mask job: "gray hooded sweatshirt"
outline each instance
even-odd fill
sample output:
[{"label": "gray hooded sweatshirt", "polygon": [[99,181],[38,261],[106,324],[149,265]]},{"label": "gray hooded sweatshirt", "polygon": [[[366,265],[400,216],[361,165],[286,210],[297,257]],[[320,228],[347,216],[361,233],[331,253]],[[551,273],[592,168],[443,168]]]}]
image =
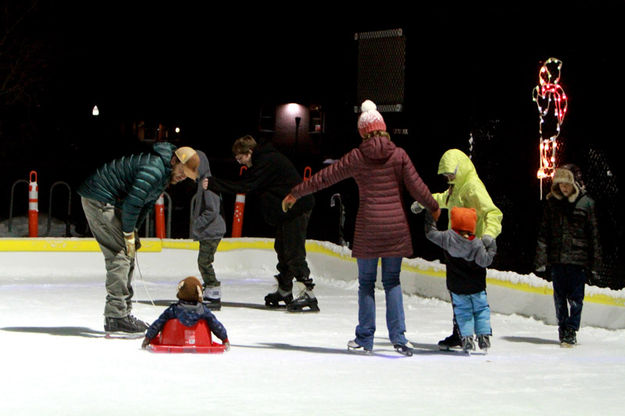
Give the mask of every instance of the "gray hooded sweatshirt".
[{"label": "gray hooded sweatshirt", "polygon": [[431,214],[427,212],[424,220],[426,237],[444,250],[447,277],[446,284],[449,290],[457,294],[474,294],[486,289],[486,269],[492,262],[496,253],[496,244],[493,239],[487,248],[481,238],[468,239],[462,236],[455,231],[450,229],[443,231],[438,230]]},{"label": "gray hooded sweatshirt", "polygon": [[208,160],[204,152],[197,150],[197,153],[200,159],[199,172],[197,181],[196,202],[193,213],[192,238],[199,241],[219,239],[223,238],[226,231],[226,226],[225,221],[221,212],[221,197],[213,191],[203,189],[202,184],[202,179],[212,176]]}]

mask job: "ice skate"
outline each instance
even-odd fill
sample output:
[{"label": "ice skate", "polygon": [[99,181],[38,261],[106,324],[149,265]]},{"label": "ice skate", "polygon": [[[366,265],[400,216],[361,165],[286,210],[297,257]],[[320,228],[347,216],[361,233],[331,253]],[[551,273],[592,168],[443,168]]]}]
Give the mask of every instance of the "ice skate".
[{"label": "ice skate", "polygon": [[359,352],[367,355],[371,355],[372,354],[372,350],[371,349],[367,349],[357,343],[356,340],[352,340],[348,341],[347,346],[348,351],[353,352]]},{"label": "ice skate", "polygon": [[104,329],[106,334],[106,338],[127,338],[131,339],[140,338],[144,336],[146,330],[148,329],[149,325],[142,321],[131,315],[121,318],[105,317]]},{"label": "ice skate", "polygon": [[473,352],[475,349],[475,345],[474,341],[473,336],[467,336],[461,338],[462,346],[462,351],[467,354],[470,354],[472,350]]},{"label": "ice skate", "polygon": [[[279,288],[275,292],[267,294],[265,297],[265,305],[269,307],[276,308],[283,307],[289,305],[293,300],[292,292],[283,290]],[[280,305],[280,301],[284,303],[284,305]]]},{"label": "ice skate", "polygon": [[455,330],[451,335],[442,340],[441,339],[438,343],[439,349],[443,351],[450,351],[452,348],[457,347],[462,347],[462,342],[459,335],[458,335]]},{"label": "ice skate", "polygon": [[408,356],[412,356],[414,352],[414,345],[407,341],[405,344],[394,344],[394,347],[397,352],[403,355]]},{"label": "ice skate", "polygon": [[297,298],[287,305],[287,312],[317,312],[321,309],[319,309],[317,300],[312,290],[307,289]]},{"label": "ice skate", "polygon": [[572,329],[568,328],[567,328],[563,331],[563,335],[561,337],[560,341],[560,346],[563,348],[571,348],[575,346],[577,342],[576,337],[576,331]]},{"label": "ice skate", "polygon": [[203,302],[210,310],[214,310],[219,311],[221,308],[221,290],[220,286],[213,286],[209,287],[204,287],[203,292]]},{"label": "ice skate", "polygon": [[481,350],[485,352],[490,348],[490,340],[489,335],[477,335],[478,345],[480,349]]}]

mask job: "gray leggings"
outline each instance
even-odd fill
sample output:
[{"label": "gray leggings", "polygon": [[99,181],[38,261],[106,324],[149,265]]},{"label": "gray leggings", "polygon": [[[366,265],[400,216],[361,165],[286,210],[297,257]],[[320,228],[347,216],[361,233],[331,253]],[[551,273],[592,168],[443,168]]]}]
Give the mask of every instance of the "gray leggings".
[{"label": "gray leggings", "polygon": [[126,255],[125,243],[121,226],[121,211],[109,204],[82,197],[81,201],[85,215],[92,233],[99,245],[104,256],[106,271],[106,289],[107,293],[104,313],[105,317],[121,318],[130,314],[132,308],[131,301],[133,296],[132,279],[135,263],[134,259]]}]

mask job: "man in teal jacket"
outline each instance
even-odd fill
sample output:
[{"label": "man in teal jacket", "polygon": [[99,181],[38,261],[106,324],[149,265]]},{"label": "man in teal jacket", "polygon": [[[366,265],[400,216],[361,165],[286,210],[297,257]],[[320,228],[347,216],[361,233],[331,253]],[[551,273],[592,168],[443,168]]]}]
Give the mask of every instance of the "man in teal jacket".
[{"label": "man in teal jacket", "polygon": [[[502,222],[503,216],[502,212],[493,202],[483,183],[480,179],[473,163],[467,155],[458,149],[450,149],[445,152],[439,161],[438,173],[447,179],[449,187],[444,192],[433,194],[434,199],[438,202],[440,209],[447,209],[449,213],[453,207],[475,208],[477,215],[477,220],[475,234],[476,238],[481,238],[487,250],[502,231]],[[437,344],[443,349],[448,349],[455,346],[462,346],[457,325],[454,317],[454,329],[451,335]],[[422,209],[416,201],[410,209],[417,214]],[[452,228],[449,223],[448,228]]]},{"label": "man in teal jacket", "polygon": [[81,197],[83,209],[92,233],[105,257],[107,298],[104,311],[105,321],[104,328],[107,333],[142,334],[149,325],[131,315],[131,300],[133,295],[132,280],[137,246],[136,231],[140,226],[158,198],[170,183],[175,184],[187,178],[196,179],[199,159],[194,149],[187,147],[178,148],[167,142],[155,143],[151,152],[125,156],[105,164],[97,170],[82,183],[77,192]]}]

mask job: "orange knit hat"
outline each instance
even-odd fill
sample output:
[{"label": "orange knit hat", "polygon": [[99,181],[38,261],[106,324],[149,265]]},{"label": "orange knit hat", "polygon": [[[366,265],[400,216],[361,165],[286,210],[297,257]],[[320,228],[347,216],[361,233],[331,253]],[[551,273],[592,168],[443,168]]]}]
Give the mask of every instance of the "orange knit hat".
[{"label": "orange knit hat", "polygon": [[470,234],[475,234],[477,218],[476,210],[473,208],[453,207],[451,211],[451,228],[456,231],[464,231],[472,233]]}]

